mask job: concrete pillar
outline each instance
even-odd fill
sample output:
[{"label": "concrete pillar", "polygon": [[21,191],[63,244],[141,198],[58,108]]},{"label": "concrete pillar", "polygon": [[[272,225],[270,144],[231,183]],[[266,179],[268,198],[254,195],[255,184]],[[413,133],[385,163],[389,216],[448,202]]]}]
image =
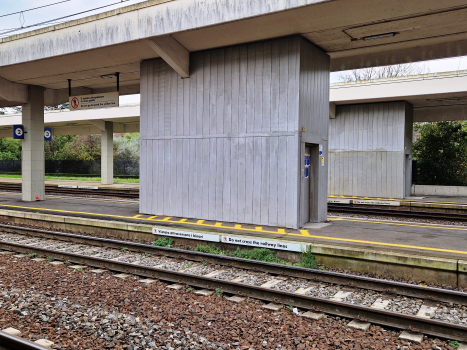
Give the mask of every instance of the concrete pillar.
[{"label": "concrete pillar", "polygon": [[105,121],[105,129],[101,133],[101,183],[109,185],[109,184],[113,184],[113,122]]},{"label": "concrete pillar", "polygon": [[28,86],[29,102],[22,106],[22,121],[26,133],[22,145],[22,200],[28,201],[44,200],[45,194],[45,185],[44,180],[45,174],[44,151],[44,88],[39,86]]}]

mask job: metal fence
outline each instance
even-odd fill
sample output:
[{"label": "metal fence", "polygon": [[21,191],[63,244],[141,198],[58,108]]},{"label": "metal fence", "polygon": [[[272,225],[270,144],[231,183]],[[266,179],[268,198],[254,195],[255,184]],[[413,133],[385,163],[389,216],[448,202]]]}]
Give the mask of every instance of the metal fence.
[{"label": "metal fence", "polygon": [[[95,175],[100,176],[101,168],[101,164],[100,160],[90,161],[76,161],[72,160],[58,161],[45,160],[45,173],[50,174],[64,174]],[[114,175],[126,175],[139,176],[139,161],[129,160],[114,160]],[[0,160],[0,173],[21,173],[21,160]]]}]

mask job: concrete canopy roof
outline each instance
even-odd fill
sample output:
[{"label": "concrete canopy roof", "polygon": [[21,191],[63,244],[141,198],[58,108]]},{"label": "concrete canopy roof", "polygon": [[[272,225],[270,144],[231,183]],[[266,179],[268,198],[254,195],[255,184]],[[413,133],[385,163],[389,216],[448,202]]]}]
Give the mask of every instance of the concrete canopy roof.
[{"label": "concrete canopy roof", "polygon": [[345,83],[332,84],[330,91],[330,102],[339,105],[395,101],[406,101],[414,106],[414,122],[421,122],[451,120],[467,120],[467,71],[443,73],[427,74],[414,76]]},{"label": "concrete canopy roof", "polygon": [[[44,114],[44,126],[53,129],[53,135],[63,135],[100,134],[105,127],[104,121],[110,121],[114,123],[113,133],[126,133],[139,132],[140,112],[140,105],[139,104],[129,104],[118,107],[110,108],[83,110],[76,111],[62,110],[46,111]],[[22,114],[0,115],[0,137],[13,137],[12,125],[22,124]]]},{"label": "concrete canopy roof", "polygon": [[467,54],[467,29],[465,23],[467,8],[466,0],[421,0],[417,1],[395,0],[259,0],[152,0],[93,16],[5,38],[0,41],[0,106],[13,106],[27,101],[26,84],[45,86],[46,90],[46,104],[53,105],[67,101],[67,79],[73,79],[74,94],[115,91],[115,79],[103,79],[102,76],[121,72],[121,94],[139,93],[140,60],[161,57],[161,51],[154,47],[152,40],[164,40],[179,46],[178,51],[169,46],[169,56],[175,52],[191,52],[290,35],[301,35],[320,47],[330,55],[332,71],[457,56]]}]

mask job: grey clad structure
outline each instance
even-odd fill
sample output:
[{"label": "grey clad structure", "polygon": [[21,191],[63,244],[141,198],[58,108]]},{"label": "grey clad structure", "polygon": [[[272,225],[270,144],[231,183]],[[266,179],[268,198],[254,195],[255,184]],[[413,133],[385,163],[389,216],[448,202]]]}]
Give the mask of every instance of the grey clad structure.
[{"label": "grey clad structure", "polygon": [[328,190],[330,195],[362,196],[373,197],[402,198],[410,195],[412,172],[412,140],[413,108],[408,102],[400,102],[374,103],[337,106],[335,119],[330,119],[329,132],[329,185]]},{"label": "grey clad structure", "polygon": [[[327,176],[327,134],[329,118],[329,56],[300,36],[284,38],[194,53],[190,54],[190,78],[183,79],[162,59],[145,60],[141,65],[141,158],[140,213],[298,228],[307,222],[326,220]],[[310,153],[310,165],[305,166],[305,157]]]}]

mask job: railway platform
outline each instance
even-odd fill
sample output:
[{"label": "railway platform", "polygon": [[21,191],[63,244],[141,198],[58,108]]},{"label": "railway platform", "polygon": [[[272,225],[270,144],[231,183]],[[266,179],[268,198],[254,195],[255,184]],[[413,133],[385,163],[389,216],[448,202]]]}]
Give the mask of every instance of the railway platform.
[{"label": "railway platform", "polygon": [[[467,226],[423,224],[414,222],[391,220],[366,220],[340,216],[329,216],[329,222],[310,224],[304,229],[296,230],[277,227],[246,225],[237,223],[209,221],[178,217],[152,216],[139,213],[139,203],[135,200],[123,200],[50,196],[44,201],[32,202],[23,202],[19,193],[9,193],[1,192],[0,197],[0,220],[4,222],[17,223],[47,228],[57,228],[81,232],[105,234],[149,241],[157,239],[153,234],[153,228],[165,229],[231,237],[244,239],[248,238],[273,242],[297,244],[310,247],[319,263],[333,267],[392,275],[404,278],[431,281],[448,284],[467,284]],[[188,239],[177,240],[194,247],[201,242]],[[278,251],[278,256],[292,256],[293,252]]]},{"label": "railway platform", "polygon": [[421,224],[394,220],[387,221],[377,220],[365,220],[348,217],[329,216],[329,222],[323,223],[308,224],[304,229],[298,230],[277,227],[263,226],[225,222],[218,222],[178,217],[145,215],[139,213],[139,205],[137,201],[49,196],[46,201],[28,202],[22,201],[20,195],[16,193],[0,193],[0,208],[28,212],[84,218],[98,220],[109,220],[150,225],[166,225],[171,224],[189,229],[236,233],[243,235],[262,236],[276,239],[280,238],[306,242],[330,242],[358,247],[388,248],[392,250],[400,250],[436,254],[440,256],[446,256],[467,257],[467,226]]},{"label": "railway platform", "polygon": [[363,197],[331,195],[333,196],[328,196],[328,205],[353,206],[387,209],[411,211],[439,212],[450,213],[467,213],[467,197],[451,196],[411,196],[403,199]]},{"label": "railway platform", "polygon": [[[52,179],[46,179],[45,181],[46,191],[48,187],[49,188],[58,188],[79,189],[112,191],[115,192],[119,191],[128,192],[139,192],[139,183],[115,182],[110,185],[106,185],[102,184],[98,181],[65,180]],[[9,186],[13,190],[20,190],[20,186],[22,182],[22,178],[0,178],[0,188],[7,191]]]}]

